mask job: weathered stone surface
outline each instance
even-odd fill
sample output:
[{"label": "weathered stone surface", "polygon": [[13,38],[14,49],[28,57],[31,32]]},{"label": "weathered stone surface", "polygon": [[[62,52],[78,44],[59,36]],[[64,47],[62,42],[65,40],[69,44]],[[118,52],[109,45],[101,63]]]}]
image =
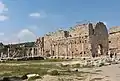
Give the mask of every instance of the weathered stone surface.
[{"label": "weathered stone surface", "polygon": [[108,32],[106,27],[103,22],[99,22],[96,24],[91,23],[83,24],[79,24],[74,27],[73,27],[71,31],[68,31],[60,30],[54,33],[49,33],[49,35],[45,35],[45,36],[38,39],[37,39],[36,43],[38,50],[38,54],[43,56],[46,57],[64,58],[68,59],[66,58],[71,58],[88,57],[92,57],[90,56],[96,57],[102,55],[106,55],[108,51]]},{"label": "weathered stone surface", "polygon": [[64,63],[66,62],[61,63],[62,68],[63,67],[67,67],[68,66],[74,68],[80,68],[89,67],[87,68],[92,67],[98,67],[107,66],[113,64],[119,64],[120,62],[120,60],[117,58],[113,58],[113,59],[106,57],[102,58],[104,57],[99,57],[94,59],[90,59],[75,61],[70,62]]},{"label": "weathered stone surface", "polygon": [[109,29],[109,47],[110,53],[114,53],[112,54],[116,53],[120,53],[120,26],[116,26],[118,27],[113,27]]}]

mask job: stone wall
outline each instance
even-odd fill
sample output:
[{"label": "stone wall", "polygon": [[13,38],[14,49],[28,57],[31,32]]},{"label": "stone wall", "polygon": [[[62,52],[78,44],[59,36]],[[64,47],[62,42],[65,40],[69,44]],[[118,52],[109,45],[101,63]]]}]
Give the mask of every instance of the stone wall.
[{"label": "stone wall", "polygon": [[[106,26],[104,25],[104,23],[100,22],[96,24],[96,26],[95,27],[93,27],[93,29],[90,29],[91,32],[90,33],[92,35],[90,36],[90,40],[91,40],[91,47],[92,47],[92,51],[91,52],[92,52],[93,56],[96,56],[97,55],[98,56],[98,55],[106,55],[108,53],[108,32]],[[98,53],[100,51],[100,54]],[[100,49],[99,49],[100,46]],[[92,28],[92,27],[91,27]],[[93,31],[92,31],[93,30]]]},{"label": "stone wall", "polygon": [[109,48],[112,52],[112,50],[115,52],[120,53],[120,27],[118,26],[116,27],[114,27],[110,28],[109,33]]},{"label": "stone wall", "polygon": [[41,46],[38,42],[36,43],[39,49],[37,50],[43,50],[43,52],[38,52],[44,55],[42,56],[50,56],[58,58],[61,57],[68,58],[72,58],[88,56],[92,56],[94,54],[96,57],[98,54],[98,48],[99,44],[101,47],[101,51],[102,53],[100,54],[106,54],[108,50],[108,33],[106,27],[102,22],[98,22],[96,25],[91,23],[83,24],[75,25],[77,26],[73,27],[71,31],[66,31],[60,30],[54,33],[44,36],[44,41],[43,41],[44,46]]}]

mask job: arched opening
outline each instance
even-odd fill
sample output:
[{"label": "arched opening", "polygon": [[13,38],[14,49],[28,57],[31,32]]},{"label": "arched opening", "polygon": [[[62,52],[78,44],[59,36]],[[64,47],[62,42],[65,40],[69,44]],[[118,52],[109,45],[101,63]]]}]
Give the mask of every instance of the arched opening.
[{"label": "arched opening", "polygon": [[97,56],[99,56],[103,55],[103,48],[101,44],[98,44],[97,53],[98,51]]}]

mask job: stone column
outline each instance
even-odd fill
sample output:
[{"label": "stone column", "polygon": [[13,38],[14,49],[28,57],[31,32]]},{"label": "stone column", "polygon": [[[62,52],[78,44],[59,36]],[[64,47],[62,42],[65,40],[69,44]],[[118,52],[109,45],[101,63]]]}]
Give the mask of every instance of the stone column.
[{"label": "stone column", "polygon": [[43,48],[41,48],[41,52],[42,56],[44,55],[43,52]]},{"label": "stone column", "polygon": [[1,58],[3,58],[3,52],[1,52]]},{"label": "stone column", "polygon": [[38,55],[41,56],[42,54],[41,48],[39,46],[38,51]]},{"label": "stone column", "polygon": [[[27,46],[26,49],[26,57],[28,57],[29,52]],[[15,53],[16,53],[16,52],[15,51]]]},{"label": "stone column", "polygon": [[10,51],[8,47],[8,59],[10,56],[9,55],[11,54],[9,53]]},{"label": "stone column", "polygon": [[70,42],[68,45],[68,57],[70,58],[71,53],[70,46]]},{"label": "stone column", "polygon": [[82,41],[81,45],[82,43],[82,57],[84,57],[84,42]]},{"label": "stone column", "polygon": [[31,51],[32,57],[34,57],[34,50],[33,46]]},{"label": "stone column", "polygon": [[36,55],[39,56],[40,56],[40,51],[38,45],[36,48]]},{"label": "stone column", "polygon": [[68,46],[66,42],[66,58],[68,58]]},{"label": "stone column", "polygon": [[50,46],[50,53],[52,56],[52,43]]},{"label": "stone column", "polygon": [[57,46],[58,53],[57,57],[59,58],[59,42],[58,44],[58,48]]},{"label": "stone column", "polygon": [[72,49],[72,43],[70,41],[70,52],[71,58],[73,58]]},{"label": "stone column", "polygon": [[34,49],[34,55],[37,56],[36,53],[36,46]]},{"label": "stone column", "polygon": [[54,46],[55,51],[54,49],[55,53],[54,51],[54,55],[55,57],[57,53],[56,48],[56,43]]}]

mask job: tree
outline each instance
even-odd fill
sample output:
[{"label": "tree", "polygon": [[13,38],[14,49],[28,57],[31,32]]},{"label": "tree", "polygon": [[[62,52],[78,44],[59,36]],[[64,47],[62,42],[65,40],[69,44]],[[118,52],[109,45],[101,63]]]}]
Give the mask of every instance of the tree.
[{"label": "tree", "polygon": [[71,26],[69,30],[72,31],[75,29],[72,27]]}]

